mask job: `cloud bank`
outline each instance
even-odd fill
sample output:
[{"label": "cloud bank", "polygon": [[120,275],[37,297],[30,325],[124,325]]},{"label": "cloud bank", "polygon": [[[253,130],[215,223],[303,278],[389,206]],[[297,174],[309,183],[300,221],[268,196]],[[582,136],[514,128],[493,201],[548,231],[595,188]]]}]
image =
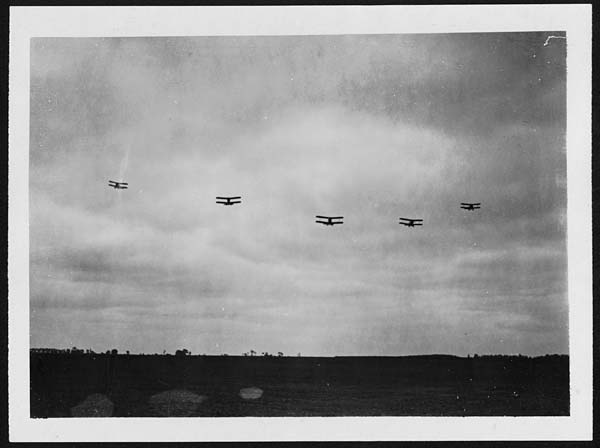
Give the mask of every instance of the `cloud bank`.
[{"label": "cloud bank", "polygon": [[[319,355],[396,355],[422,353],[566,353],[568,349],[566,275],[565,43],[543,46],[548,33],[459,34],[455,35],[52,39],[33,39],[31,57],[30,219],[31,345],[107,348],[155,353],[185,347],[195,353],[239,353],[250,350]],[[313,223],[315,214],[345,215],[345,225],[328,228]],[[224,208],[213,203],[217,195],[243,195],[243,205]],[[424,218],[423,228],[410,229],[397,225],[398,216]],[[461,201],[483,201],[483,209],[470,214],[457,208]],[[117,192],[106,187],[107,179],[128,181],[131,189]]]}]

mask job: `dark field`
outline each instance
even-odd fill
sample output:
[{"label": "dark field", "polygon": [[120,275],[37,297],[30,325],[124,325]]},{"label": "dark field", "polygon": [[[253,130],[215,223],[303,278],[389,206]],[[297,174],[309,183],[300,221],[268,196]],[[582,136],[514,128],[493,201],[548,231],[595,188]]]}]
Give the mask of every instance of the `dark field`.
[{"label": "dark field", "polygon": [[[569,360],[567,356],[462,358],[449,356],[383,357],[340,357],[324,358],[302,357],[166,356],[88,354],[80,355],[31,353],[31,417],[107,416],[124,417],[179,416],[199,417],[240,416],[516,416],[569,415]],[[258,388],[253,399],[239,395],[242,388]]]}]

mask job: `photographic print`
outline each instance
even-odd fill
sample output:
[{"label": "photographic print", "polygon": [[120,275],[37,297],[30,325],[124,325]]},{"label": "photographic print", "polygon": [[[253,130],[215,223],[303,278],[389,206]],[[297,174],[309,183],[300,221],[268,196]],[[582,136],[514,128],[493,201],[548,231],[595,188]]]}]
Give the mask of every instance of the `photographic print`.
[{"label": "photographic print", "polygon": [[563,32],[262,37],[38,38],[31,41],[30,203],[31,415],[35,417],[228,416],[569,415],[568,308],[566,297],[566,174],[565,123],[566,39]]},{"label": "photographic print", "polygon": [[573,392],[573,357],[581,340],[573,337],[571,314],[577,310],[571,291],[571,175],[567,176],[568,132],[567,59],[572,39],[565,26],[501,31],[389,32],[381,26],[381,32],[223,33],[38,35],[28,38],[27,264],[26,357],[27,406],[23,417],[37,425],[68,420],[88,424],[192,421],[257,428],[279,416],[283,425],[316,417],[357,417],[368,422],[384,418],[435,418],[506,417],[549,418],[582,416]]}]

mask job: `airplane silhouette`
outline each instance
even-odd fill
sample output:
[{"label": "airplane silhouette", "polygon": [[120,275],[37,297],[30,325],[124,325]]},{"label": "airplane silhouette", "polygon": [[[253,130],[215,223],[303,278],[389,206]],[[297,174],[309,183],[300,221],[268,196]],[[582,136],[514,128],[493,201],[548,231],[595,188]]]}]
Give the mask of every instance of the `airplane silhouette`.
[{"label": "airplane silhouette", "polygon": [[228,205],[240,204],[241,202],[241,196],[237,196],[239,197],[216,197],[217,201],[216,202],[217,204]]},{"label": "airplane silhouette", "polygon": [[423,225],[422,219],[399,218],[400,220],[399,224],[401,224],[408,227],[421,226]]},{"label": "airplane silhouette", "polygon": [[335,220],[340,220],[344,218],[342,216],[336,217],[328,217],[324,216],[316,215],[316,218],[323,220],[326,220],[326,222],[317,220],[314,222],[319,223],[328,226],[333,226],[337,224],[343,224],[343,222],[341,221],[337,221]]},{"label": "airplane silhouette", "polygon": [[481,203],[461,203],[461,208],[467,210],[472,211],[480,208]]},{"label": "airplane silhouette", "polygon": [[128,183],[126,182],[117,182],[110,180],[109,179],[108,184],[109,186],[115,189],[128,189]]}]

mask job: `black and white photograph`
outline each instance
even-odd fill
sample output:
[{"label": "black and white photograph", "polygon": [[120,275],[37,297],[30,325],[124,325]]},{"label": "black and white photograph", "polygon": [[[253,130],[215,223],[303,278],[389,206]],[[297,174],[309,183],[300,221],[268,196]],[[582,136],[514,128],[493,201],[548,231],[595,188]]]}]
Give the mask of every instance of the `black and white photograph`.
[{"label": "black and white photograph", "polygon": [[25,157],[26,266],[28,297],[18,297],[25,307],[27,346],[19,349],[27,370],[26,418],[32,422],[87,421],[193,421],[263,421],[272,418],[361,417],[368,421],[381,417],[580,417],[573,392],[574,307],[591,305],[591,295],[574,298],[571,289],[574,252],[570,250],[572,191],[567,125],[572,113],[567,95],[567,61],[571,43],[566,27],[498,31],[426,32],[318,32],[193,34],[33,35],[27,41],[27,147],[9,148]]}]

